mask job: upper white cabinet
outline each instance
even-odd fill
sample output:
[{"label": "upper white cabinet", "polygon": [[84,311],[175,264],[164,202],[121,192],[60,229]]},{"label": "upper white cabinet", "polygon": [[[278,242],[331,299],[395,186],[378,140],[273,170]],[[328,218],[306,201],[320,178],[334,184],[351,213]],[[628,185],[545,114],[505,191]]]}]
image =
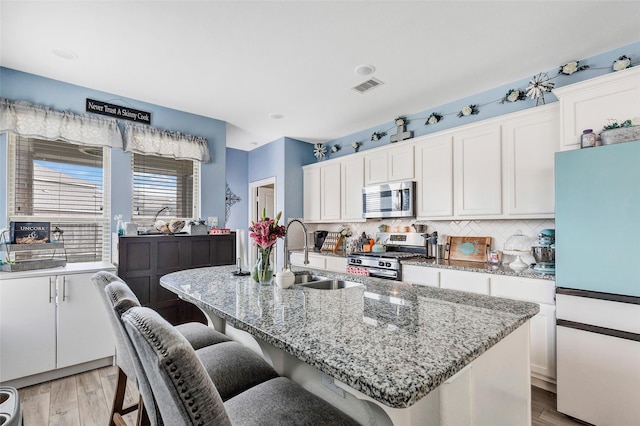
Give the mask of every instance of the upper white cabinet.
[{"label": "upper white cabinet", "polygon": [[558,113],[558,104],[554,103],[546,106],[533,109],[528,114],[516,117],[505,122],[502,127],[503,145],[504,145],[505,187],[503,201],[506,216],[520,216],[553,217],[555,209],[554,184],[554,155],[558,147],[559,122]]},{"label": "upper white cabinet", "polygon": [[321,177],[320,196],[321,220],[341,220],[341,163],[335,162],[320,167]]},{"label": "upper white cabinet", "polygon": [[362,155],[352,155],[342,160],[336,159],[310,165],[303,167],[304,189],[304,220],[310,222],[363,221],[362,214],[362,197],[361,193],[364,182],[364,160]]},{"label": "upper white cabinet", "polygon": [[406,144],[396,145],[369,153],[365,153],[364,157],[365,165],[365,186],[395,181],[412,180],[415,178],[414,167],[414,148],[413,144]]},{"label": "upper white cabinet", "polygon": [[364,160],[362,156],[358,155],[349,156],[340,163],[341,169],[342,188],[341,195],[341,219],[345,221],[359,221],[363,220],[362,215],[362,188],[364,185]]},{"label": "upper white cabinet", "polygon": [[561,150],[580,148],[580,136],[585,129],[592,129],[598,134],[607,123],[608,119],[623,121],[637,116],[640,109],[640,67],[635,67],[612,73],[581,82],[554,89],[553,93],[557,96],[560,102]]},{"label": "upper white cabinet", "polygon": [[303,197],[303,216],[306,221],[318,221],[321,217],[321,173],[320,168],[314,165],[303,168],[303,188],[304,192]]},{"label": "upper white cabinet", "polygon": [[417,197],[416,208],[418,217],[445,217],[453,215],[453,138],[451,134],[438,135],[440,136],[422,138],[415,144],[415,167],[417,184]]},{"label": "upper white cabinet", "polygon": [[454,152],[454,212],[456,216],[500,215],[502,211],[502,153],[501,130],[500,125],[496,123],[490,123],[471,127],[462,131],[455,132],[453,136]]}]

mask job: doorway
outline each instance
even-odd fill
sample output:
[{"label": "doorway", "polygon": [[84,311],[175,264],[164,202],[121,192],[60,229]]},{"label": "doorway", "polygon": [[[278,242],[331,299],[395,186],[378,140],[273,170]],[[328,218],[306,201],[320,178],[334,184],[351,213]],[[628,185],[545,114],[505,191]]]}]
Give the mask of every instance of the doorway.
[{"label": "doorway", "polygon": [[[256,222],[261,218],[263,208],[266,209],[266,216],[270,218],[274,218],[276,213],[276,178],[273,177],[249,183],[249,220]],[[254,265],[257,258],[257,251],[255,246],[249,240],[249,265]],[[278,252],[277,248],[273,251],[276,263],[272,264],[277,265]]]}]

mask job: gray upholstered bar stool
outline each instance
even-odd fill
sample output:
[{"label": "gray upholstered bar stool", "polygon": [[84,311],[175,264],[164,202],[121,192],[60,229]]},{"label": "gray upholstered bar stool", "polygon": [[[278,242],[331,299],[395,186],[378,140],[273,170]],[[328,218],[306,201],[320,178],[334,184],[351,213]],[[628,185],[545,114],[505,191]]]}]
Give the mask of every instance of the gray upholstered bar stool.
[{"label": "gray upholstered bar stool", "polygon": [[[250,388],[278,376],[276,372],[267,362],[252,351],[236,342],[230,341],[224,341],[219,343],[211,345],[195,350],[196,355],[204,367],[211,380],[215,382],[219,388],[223,400],[229,399]],[[123,343],[127,348],[134,368],[137,384],[151,425],[163,425],[161,415],[147,376],[132,342],[125,330],[121,318],[122,314],[133,307],[139,307],[137,300],[129,287],[123,281],[114,281],[107,285],[104,290],[109,304],[114,315],[118,320],[117,324],[123,336]],[[171,326],[175,332],[184,337],[176,327]],[[189,347],[194,350],[193,345]]]},{"label": "gray upholstered bar stool", "polygon": [[[141,397],[138,403],[128,407],[124,407],[124,401],[127,378],[136,381],[135,371],[129,348],[123,339],[128,339],[120,321],[119,315],[114,314],[113,308],[105,292],[105,287],[113,282],[125,283],[117,276],[104,270],[92,275],[92,280],[97,289],[101,299],[109,312],[108,316],[112,327],[116,345],[116,362],[118,369],[115,394],[113,399],[109,425],[125,424],[121,417],[138,409],[138,424],[148,424],[148,420],[145,418],[147,414]],[[196,350],[214,344],[231,341],[228,337],[201,323],[186,323],[175,327]],[[137,298],[131,291],[129,298],[132,306],[141,306]]]},{"label": "gray upholstered bar stool", "polygon": [[250,388],[225,402],[191,345],[170,324],[154,311],[148,308],[134,307],[123,314],[122,319],[147,376],[163,421],[167,425],[233,425],[237,426],[254,425],[342,425],[358,425],[355,421],[338,409],[285,377],[273,378]]}]

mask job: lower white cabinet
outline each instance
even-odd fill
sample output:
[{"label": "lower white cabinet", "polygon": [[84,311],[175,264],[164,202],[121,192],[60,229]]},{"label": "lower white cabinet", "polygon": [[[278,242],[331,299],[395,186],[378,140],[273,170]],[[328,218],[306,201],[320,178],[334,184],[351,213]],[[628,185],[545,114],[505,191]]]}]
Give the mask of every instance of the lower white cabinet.
[{"label": "lower white cabinet", "polygon": [[540,312],[530,320],[530,352],[531,369],[532,375],[542,379],[556,379],[556,309],[554,305],[540,304]]},{"label": "lower white cabinet", "polygon": [[556,318],[555,295],[555,281],[527,278],[522,278],[506,276],[491,276],[491,295],[538,303],[540,307],[540,312],[530,320],[531,371],[534,377],[544,380],[554,382],[556,378]]},{"label": "lower white cabinet", "polygon": [[449,270],[443,270],[440,277],[440,287],[447,289],[452,289],[488,295],[490,294],[489,279],[489,275],[473,272]]},{"label": "lower white cabinet", "polygon": [[326,264],[325,260],[325,256],[317,254],[309,254],[308,259],[309,263],[305,265],[304,262],[304,253],[290,253],[290,260],[292,265],[306,267],[316,269],[325,269]]},{"label": "lower white cabinet", "polygon": [[104,358],[114,356],[114,340],[107,313],[91,280],[92,273],[76,273],[63,275],[35,276],[3,280],[0,284],[0,381],[4,382]]},{"label": "lower white cabinet", "polygon": [[435,287],[440,287],[440,273],[438,269],[412,265],[402,265],[402,281],[414,284]]},{"label": "lower white cabinet", "polygon": [[548,280],[498,275],[411,265],[402,265],[402,280],[409,283],[464,291],[531,302],[540,304],[540,312],[530,320],[530,367],[532,377],[538,380],[554,384],[556,380],[556,325],[555,282]]}]

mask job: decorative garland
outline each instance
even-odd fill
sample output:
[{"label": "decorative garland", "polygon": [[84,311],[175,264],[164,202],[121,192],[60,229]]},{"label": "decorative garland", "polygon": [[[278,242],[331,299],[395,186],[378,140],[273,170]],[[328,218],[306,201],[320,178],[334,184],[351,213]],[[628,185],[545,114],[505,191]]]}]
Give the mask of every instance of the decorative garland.
[{"label": "decorative garland", "polygon": [[[560,66],[557,75],[549,77],[547,72],[541,72],[532,77],[526,89],[511,89],[500,99],[491,101],[481,104],[470,104],[464,107],[460,111],[447,113],[433,112],[426,117],[418,117],[414,119],[426,119],[424,125],[428,126],[440,123],[447,115],[456,115],[460,118],[479,114],[480,108],[493,103],[512,103],[528,99],[535,100],[537,106],[545,104],[544,94],[551,91],[556,84],[551,81],[561,75],[570,76],[577,72],[588,70],[600,70],[607,69],[616,72],[629,68],[640,63],[632,63],[631,58],[625,54],[615,59],[610,67],[591,67],[587,65],[580,65],[580,61],[572,61]],[[403,117],[399,117],[394,120],[395,125],[385,130],[372,133],[369,141],[378,141],[387,136],[389,131],[398,125],[397,121],[401,119],[405,125],[410,121]],[[314,154],[318,160],[323,159],[326,153],[326,148],[321,144],[314,144]],[[351,142],[351,146],[357,153],[364,141]],[[333,154],[341,149],[340,145],[336,144],[329,148]]]}]

